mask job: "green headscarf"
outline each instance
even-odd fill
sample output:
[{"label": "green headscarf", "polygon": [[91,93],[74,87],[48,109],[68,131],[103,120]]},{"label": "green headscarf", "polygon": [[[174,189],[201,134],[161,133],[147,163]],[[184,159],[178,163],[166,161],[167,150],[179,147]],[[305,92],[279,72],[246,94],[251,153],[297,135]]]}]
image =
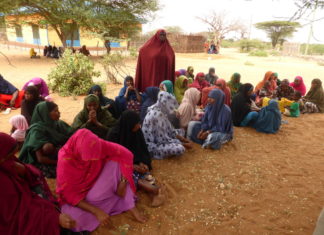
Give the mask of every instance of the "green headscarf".
[{"label": "green headscarf", "polygon": [[164,84],[167,90],[166,91],[171,94],[174,95],[173,87],[173,83],[169,80],[166,80],[161,83]]},{"label": "green headscarf", "polygon": [[307,93],[305,97],[306,101],[308,101],[314,103],[318,107],[319,111],[319,112],[324,113],[324,93],[321,80],[319,79],[313,79],[311,83],[316,85],[315,87],[310,89],[308,93]]},{"label": "green headscarf", "polygon": [[238,73],[234,73],[231,77],[230,81],[227,84],[230,89],[231,93],[231,97],[232,97],[237,94],[240,87],[241,87],[242,83],[236,81],[241,78],[241,75]]},{"label": "green headscarf", "polygon": [[[84,128],[88,129],[101,138],[105,138],[110,128],[114,126],[117,122],[113,117],[109,111],[100,107],[100,104],[99,99],[96,95],[90,94],[84,100],[84,105],[83,109],[74,119],[72,126],[73,130],[75,131],[79,129]],[[89,116],[89,112],[87,108],[88,103],[93,103],[94,102],[98,104],[97,115],[97,119],[102,125],[103,126],[98,126],[93,123],[88,123]]]},{"label": "green headscarf", "polygon": [[174,93],[177,100],[179,104],[181,103],[184,96],[185,91],[189,88],[187,87],[183,87],[183,85],[184,81],[188,81],[187,77],[183,75],[182,75],[178,77],[175,82]]},{"label": "green headscarf", "polygon": [[26,138],[23,146],[20,152],[19,159],[25,163],[31,164],[36,162],[36,151],[40,149],[45,143],[50,143],[57,147],[63,146],[73,132],[70,126],[64,122],[60,120],[56,121],[50,118],[50,112],[48,108],[49,106],[49,102],[41,102],[36,106],[31,119],[31,125],[28,130]]},{"label": "green headscarf", "polygon": [[191,70],[194,70],[193,66],[188,66],[186,76],[188,79],[188,84],[192,84],[194,81],[194,77],[195,79],[194,74],[189,74],[190,69]]}]

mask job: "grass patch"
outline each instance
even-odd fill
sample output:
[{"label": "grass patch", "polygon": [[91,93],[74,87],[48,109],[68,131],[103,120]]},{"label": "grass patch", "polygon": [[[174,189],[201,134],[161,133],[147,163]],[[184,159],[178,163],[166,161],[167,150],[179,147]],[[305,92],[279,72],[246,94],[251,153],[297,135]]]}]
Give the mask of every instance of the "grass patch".
[{"label": "grass patch", "polygon": [[264,57],[268,57],[268,53],[266,51],[260,50],[255,50],[257,51],[253,51],[249,53],[249,56]]},{"label": "grass patch", "polygon": [[247,61],[244,63],[244,65],[249,66],[253,66],[255,65],[251,62]]}]

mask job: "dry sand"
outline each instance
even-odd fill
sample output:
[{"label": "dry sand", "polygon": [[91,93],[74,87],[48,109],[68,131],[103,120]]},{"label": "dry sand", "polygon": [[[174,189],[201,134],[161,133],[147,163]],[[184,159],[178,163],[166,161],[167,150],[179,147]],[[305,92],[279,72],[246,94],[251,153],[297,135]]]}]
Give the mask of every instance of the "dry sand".
[{"label": "dry sand", "polygon": [[[289,123],[282,126],[281,130],[275,135],[262,134],[248,128],[235,128],[235,139],[218,151],[203,150],[197,145],[181,157],[159,161],[153,161],[153,175],[168,187],[168,199],[166,204],[159,208],[149,208],[149,197],[139,191],[139,208],[150,218],[146,224],[136,223],[128,213],[111,217],[112,227],[99,229],[92,234],[121,234],[128,229],[128,234],[265,234],[312,234],[318,215],[324,204],[324,115],[312,114],[294,118],[285,118]],[[193,65],[196,72],[207,71],[210,66],[216,67],[217,74],[227,80],[233,72],[241,72],[243,82],[250,82],[254,84],[261,79],[267,70],[279,72],[280,78],[292,78],[297,75],[303,76],[308,86],[313,78],[318,77],[324,80],[324,68],[314,63],[294,58],[280,57],[259,58],[246,56],[230,49],[223,51],[222,55],[210,56],[199,54],[177,54],[177,69]],[[53,60],[48,59],[32,60],[28,58],[27,51],[22,52],[26,55],[18,56],[16,51],[0,49],[8,55],[14,67],[8,65],[4,59],[0,56],[0,73],[20,89],[27,80],[37,76],[47,79],[47,74],[54,65]],[[83,97],[63,97],[53,94],[54,100],[59,106],[63,120],[70,123],[83,105]],[[21,112],[16,110],[9,115],[0,114],[0,131],[9,132],[8,118]],[[107,96],[114,97],[121,86],[107,86]],[[130,67],[134,72],[135,62],[130,62]],[[248,61],[255,65],[251,66],[244,65]],[[53,189],[55,182],[51,180],[50,184]],[[95,66],[101,70],[100,65]],[[108,233],[113,231],[118,233]]]}]

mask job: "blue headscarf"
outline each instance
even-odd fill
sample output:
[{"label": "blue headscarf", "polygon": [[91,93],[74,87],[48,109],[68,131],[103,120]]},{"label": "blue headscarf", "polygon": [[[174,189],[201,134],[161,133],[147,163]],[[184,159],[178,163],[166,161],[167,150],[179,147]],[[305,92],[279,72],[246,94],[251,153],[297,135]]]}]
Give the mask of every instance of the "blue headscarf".
[{"label": "blue headscarf", "polygon": [[141,106],[141,110],[140,117],[142,122],[143,122],[147,112],[148,107],[149,107],[156,103],[157,101],[159,91],[160,91],[158,87],[148,87],[147,89],[146,87],[145,93],[142,95],[146,98],[145,99]]},{"label": "blue headscarf", "polygon": [[[127,81],[131,81],[130,80],[134,81],[133,77],[129,76],[126,76],[124,80],[124,87],[120,90],[119,97],[124,97],[125,94],[127,89]],[[127,101],[132,100],[137,100],[136,94],[135,91],[129,91],[128,93],[128,97]]]},{"label": "blue headscarf", "polygon": [[253,126],[257,131],[267,133],[276,133],[279,129],[281,125],[281,114],[279,110],[278,102],[275,100],[270,100],[268,106],[262,108],[260,112],[257,120]]},{"label": "blue headscarf", "polygon": [[224,133],[233,134],[233,126],[231,112],[230,108],[226,105],[224,104],[225,96],[224,92],[219,89],[214,89],[209,93],[208,97],[215,99],[215,103],[207,105],[204,116],[202,120],[202,130],[206,131],[209,130],[213,132],[219,132]]}]

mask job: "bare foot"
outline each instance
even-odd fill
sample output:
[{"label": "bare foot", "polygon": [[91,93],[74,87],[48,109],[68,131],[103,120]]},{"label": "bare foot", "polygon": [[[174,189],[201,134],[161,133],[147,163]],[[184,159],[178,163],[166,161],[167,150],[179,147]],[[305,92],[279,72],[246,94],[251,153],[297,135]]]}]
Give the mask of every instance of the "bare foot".
[{"label": "bare foot", "polygon": [[147,222],[147,218],[140,212],[138,210],[135,206],[134,208],[130,209],[130,211],[138,222],[143,223]]},{"label": "bare foot", "polygon": [[162,188],[160,188],[157,195],[154,196],[152,202],[151,206],[154,207],[158,207],[160,206],[165,202],[166,198],[165,194],[163,192]]},{"label": "bare foot", "polygon": [[68,215],[67,214],[63,214],[61,213],[59,217],[59,223],[62,228],[71,229],[75,227],[76,226],[76,222]]}]

